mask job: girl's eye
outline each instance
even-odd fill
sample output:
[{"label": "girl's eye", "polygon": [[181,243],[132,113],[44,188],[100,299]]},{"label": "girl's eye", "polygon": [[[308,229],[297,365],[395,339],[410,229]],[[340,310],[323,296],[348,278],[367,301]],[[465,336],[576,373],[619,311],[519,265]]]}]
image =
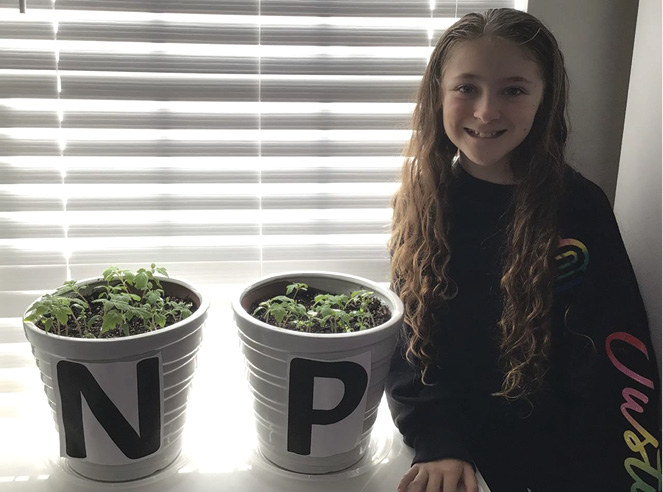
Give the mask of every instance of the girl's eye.
[{"label": "girl's eye", "polygon": [[504,93],[508,96],[517,96],[525,93],[521,88],[517,87],[512,87],[505,89]]},{"label": "girl's eye", "polygon": [[474,91],[474,87],[470,85],[462,85],[456,88],[457,91],[462,94],[469,94],[473,92]]}]

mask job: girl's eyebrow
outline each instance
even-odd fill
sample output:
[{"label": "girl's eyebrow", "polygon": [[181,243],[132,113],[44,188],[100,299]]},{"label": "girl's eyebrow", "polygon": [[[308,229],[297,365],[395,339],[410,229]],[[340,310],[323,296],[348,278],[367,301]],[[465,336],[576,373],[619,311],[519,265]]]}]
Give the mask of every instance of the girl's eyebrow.
[{"label": "girl's eyebrow", "polygon": [[[519,82],[529,84],[535,83],[526,78],[521,76],[513,76],[504,78],[499,82]],[[470,73],[463,73],[452,78],[456,79],[460,79],[481,80],[482,77],[478,75]]]}]

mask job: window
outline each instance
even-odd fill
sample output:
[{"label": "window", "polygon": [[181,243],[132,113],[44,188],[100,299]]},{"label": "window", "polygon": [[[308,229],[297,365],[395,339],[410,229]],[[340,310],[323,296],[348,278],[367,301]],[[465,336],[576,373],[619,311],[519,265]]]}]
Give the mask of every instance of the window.
[{"label": "window", "polygon": [[386,282],[388,275],[387,241],[390,215],[389,201],[398,184],[402,148],[407,140],[412,101],[433,42],[459,15],[491,6],[513,6],[513,1],[371,1],[205,0],[178,2],[167,0],[29,0],[26,13],[20,14],[16,0],[0,0],[0,304],[0,317],[19,316],[31,300],[65,280],[97,276],[104,267],[115,264],[134,269],[155,262],[179,276],[204,284],[243,282],[271,272],[298,269],[339,270]]}]

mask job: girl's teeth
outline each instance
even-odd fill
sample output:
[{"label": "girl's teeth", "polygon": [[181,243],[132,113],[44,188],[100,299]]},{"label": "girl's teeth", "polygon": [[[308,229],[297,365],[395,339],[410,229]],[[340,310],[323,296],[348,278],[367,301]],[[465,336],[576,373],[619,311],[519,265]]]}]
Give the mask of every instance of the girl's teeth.
[{"label": "girl's teeth", "polygon": [[476,132],[470,129],[468,129],[470,133],[474,136],[481,138],[493,138],[497,136],[503,132],[499,131],[487,133]]}]

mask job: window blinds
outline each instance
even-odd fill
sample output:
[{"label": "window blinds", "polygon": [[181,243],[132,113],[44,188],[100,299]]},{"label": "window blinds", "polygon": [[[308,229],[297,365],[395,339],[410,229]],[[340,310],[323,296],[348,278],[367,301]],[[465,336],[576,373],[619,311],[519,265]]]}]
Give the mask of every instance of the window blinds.
[{"label": "window blinds", "polygon": [[514,1],[357,0],[28,0],[26,13],[20,14],[17,0],[0,0],[0,317],[20,316],[30,301],[68,278],[96,277],[105,266],[144,267],[154,262],[176,275],[201,284],[244,282],[270,272],[297,269],[336,270],[388,281],[389,198],[397,188],[415,92],[433,44],[446,27],[463,14],[491,7],[514,7]]}]

